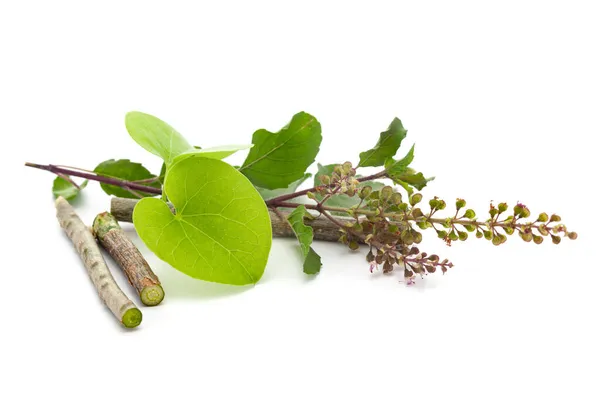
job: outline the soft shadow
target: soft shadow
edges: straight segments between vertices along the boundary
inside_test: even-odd
[[[165,293],[165,300],[181,298],[212,299],[241,294],[253,288],[254,285],[239,286],[213,283],[195,279],[180,272],[167,265],[172,271],[167,272],[165,267],[159,277]]]

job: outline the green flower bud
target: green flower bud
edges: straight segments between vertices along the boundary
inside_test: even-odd
[[[466,231],[470,232],[474,232],[476,229],[475,225],[473,225],[467,224],[469,225],[464,225],[464,227],[466,230]]]
[[[424,216],[420,208],[413,208],[412,211],[412,216],[415,218],[419,218]]]
[[[530,215],[530,210],[526,207],[524,207],[522,213],[521,211],[521,216],[524,218],[528,218]]]
[[[492,244],[496,246],[502,244],[502,238],[498,235],[494,235],[492,239]]]
[[[525,233],[519,232],[520,237],[526,242],[531,242],[533,238],[533,237],[532,233]]]
[[[456,209],[459,210],[464,207],[466,206],[466,201],[463,199],[458,198],[456,201]]]
[[[492,240],[493,235],[492,231],[486,230],[482,231],[484,232],[484,236],[486,240]]]
[[[436,199],[432,199],[428,201],[431,208],[432,209],[437,209],[439,205],[439,201]]]
[[[576,232],[569,232],[568,234],[568,238],[572,240],[578,239],[577,238],[578,236]]]
[[[503,227],[503,229],[508,235],[512,235],[514,232],[514,228],[510,227]]]
[[[372,187],[370,186],[365,186],[361,188],[359,195],[360,198],[363,199],[367,198],[372,192]]]
[[[390,186],[386,186],[380,190],[380,199],[386,201],[390,199],[394,192],[392,187]]]
[[[436,269],[436,267],[432,265],[425,265],[425,269],[426,269],[428,273],[435,273]]]
[[[342,170],[344,174],[349,174],[352,169],[352,163],[348,161],[342,164]]]
[[[440,199],[439,201],[438,199],[439,205],[438,203],[437,209],[442,210],[444,210],[446,206],[446,202],[445,201]]]
[[[349,187],[346,191],[346,195],[350,197],[353,197],[356,193],[356,188],[354,187]]]
[[[416,223],[419,228],[424,230],[428,228],[429,227],[427,222],[425,221],[420,221]]]
[[[321,175],[319,178],[322,184],[327,185],[329,185],[331,183],[331,179],[330,176],[326,175]]]
[[[458,237],[460,241],[464,241],[467,240],[468,236],[468,233],[464,231],[459,231],[458,233]]]
[[[547,222],[549,218],[547,213],[540,213],[538,218],[536,222]]]
[[[445,231],[439,230],[441,231],[437,231],[437,234],[438,238],[443,239],[445,239],[448,235],[449,234]]]
[[[501,214],[502,213],[506,211],[507,211],[508,207],[507,203],[501,203],[499,204],[498,205],[498,210]]]
[[[391,203],[395,205],[398,205],[402,203],[402,197],[401,193],[396,192],[395,194],[394,192],[391,198]]]
[[[483,237],[483,233],[481,231],[477,231],[476,233],[476,237],[478,238],[482,238]]]
[[[543,236],[547,236],[548,235],[548,231],[545,226],[542,225],[537,227],[538,232]]]
[[[414,232],[413,236],[414,242],[415,243],[420,244],[422,240],[422,234],[419,232]]]
[[[495,208],[490,208],[489,213],[492,218],[496,215],[498,214],[498,210]]]
[[[400,211],[407,211],[408,208],[408,204],[406,203],[401,203],[398,207]]]
[[[316,196],[313,192],[309,192],[306,194],[309,199],[316,200]]]
[[[541,244],[543,241],[543,237],[541,236],[536,235],[532,234],[533,238],[533,242],[536,244]]]
[[[561,241],[561,237],[556,235],[551,235],[552,241],[555,244],[559,244]]]
[[[455,231],[451,231],[453,232],[450,232],[449,237],[450,240],[454,241],[458,240],[458,235]]]
[[[561,221],[561,217],[558,215],[554,214],[550,217],[550,221],[553,222],[557,222]]]
[[[341,176],[343,172],[342,166],[340,165],[336,165],[333,170],[334,172],[335,173]]]
[[[352,250],[357,250],[359,249],[359,245],[358,242],[357,242],[353,240],[354,241],[351,241],[348,245],[348,247]]]
[[[464,218],[471,219],[475,218],[476,216],[475,211],[471,209],[468,209],[465,211]]]
[[[421,193],[414,193],[410,198],[410,204],[413,206],[417,204],[421,201],[423,197]]]

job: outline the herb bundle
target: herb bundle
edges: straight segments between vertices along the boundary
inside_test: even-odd
[[[107,194],[115,196],[112,213],[120,221],[133,221],[137,233],[151,251],[178,270],[194,278],[227,284],[242,285],[255,283],[262,277],[270,251],[273,236],[295,235],[299,242],[305,274],[317,274],[323,263],[311,245],[314,240],[337,240],[357,251],[362,243],[368,246],[366,260],[372,273],[377,268],[388,274],[398,268],[403,270],[405,282],[410,285],[416,277],[453,268],[453,263],[435,254],[428,254],[420,249],[423,231],[430,231],[447,244],[467,240],[470,235],[501,246],[512,234],[537,245],[548,239],[557,245],[564,238],[575,239],[577,234],[568,230],[557,214],[533,214],[522,202],[510,207],[507,203],[491,204],[487,215],[479,219],[463,198],[448,202],[438,197],[425,200],[420,192],[432,179],[410,167],[414,157],[414,145],[403,157],[396,154],[408,132],[397,117],[380,136],[374,147],[359,154],[357,163],[340,160],[339,164],[319,165],[310,188],[299,190],[300,186],[313,176],[306,170],[315,162],[322,139],[320,122],[305,111],[297,114],[278,133],[261,129],[253,133],[251,145],[196,148],[171,126],[156,117],[137,111],[126,115],[126,129],[137,144],[165,161],[159,174],[153,174],[140,164],[127,160],[106,160],[92,170],[54,165],[25,164],[57,174],[53,188],[54,195],[74,199],[90,180],[98,181]],[[221,160],[236,152],[247,149],[249,153],[242,166],[235,167]],[[379,172],[367,175],[360,174],[367,167],[380,167]],[[87,179],[81,184],[75,184],[73,176]]]

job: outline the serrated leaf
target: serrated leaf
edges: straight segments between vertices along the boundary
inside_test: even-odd
[[[145,198],[139,201],[134,209],[133,222],[140,237],[152,252],[178,270],[192,277],[209,281],[237,285],[256,283],[263,275],[272,241],[271,222],[265,203],[248,179],[228,164],[218,160],[196,156],[186,158],[173,164],[167,172],[164,190],[176,211],[174,216],[166,202],[156,198]]]
[[[384,162],[389,158],[394,156],[401,144],[402,140],[406,137],[407,131],[403,126],[401,121],[397,118],[394,119],[386,131],[380,133],[380,137],[377,143],[373,149],[360,153],[360,161],[357,167],[378,166],[384,165]]]
[[[404,158],[397,161],[390,157],[385,163],[385,168],[388,176],[393,176],[402,174],[406,172],[409,166],[412,162],[414,158],[414,144]]]
[[[321,127],[316,118],[304,112],[300,112],[293,117],[289,124],[276,133],[269,132],[265,129],[260,129],[253,134],[252,142],[254,146],[250,151],[244,163],[239,169],[254,185],[268,189],[286,188],[295,181],[303,177],[307,168],[313,163],[318,152],[321,141]]]
[[[141,112],[134,111],[127,113],[125,120],[126,128],[132,138],[142,147],[151,153],[161,157],[168,166],[175,157],[186,152],[193,151],[194,147],[189,144],[185,138],[172,127],[158,118]]]
[[[302,183],[313,175],[307,172],[303,177],[289,185],[287,188],[275,189],[271,190],[259,187],[256,187],[256,189],[264,200],[268,200],[276,197],[295,192]]]
[[[418,190],[422,190],[427,184],[429,182],[435,179],[434,177],[425,178],[421,172],[417,173],[412,169],[408,168],[405,172],[400,174],[390,175],[390,178],[397,184],[404,186],[405,188],[409,185],[417,189]]]
[[[52,191],[54,196],[57,197],[62,196],[64,199],[69,200],[76,198],[80,191],[84,189],[88,185],[88,180],[84,180],[79,186],[78,188],[68,181],[59,176],[54,179]]]
[[[288,221],[300,244],[303,260],[303,271],[307,274],[315,274],[319,272],[322,264],[320,256],[317,254],[311,246],[313,239],[313,228],[304,224],[304,217],[308,214],[304,205],[301,205],[288,215]]]
[[[100,163],[93,171],[100,175],[130,181],[137,181],[158,178],[152,174],[144,167],[139,163],[134,163],[127,159],[116,160],[112,159]],[[120,187],[104,183],[100,183],[102,189],[109,195],[127,198],[140,198],[132,193]],[[139,183],[151,187],[158,188],[162,187],[159,181],[148,183]],[[151,197],[157,195],[141,192],[137,192],[143,197]]]
[[[337,194],[330,197],[325,203],[328,206],[349,208],[359,204],[360,200],[359,196],[357,195],[350,197],[344,194]],[[320,180],[320,176],[325,175],[331,175],[335,166],[340,164],[334,164],[324,165],[318,164],[318,171],[314,179],[314,186],[322,185]],[[385,186],[383,183],[374,181],[369,181],[365,182],[361,182],[358,186],[359,190],[357,190],[357,194],[363,186],[371,186],[374,191],[379,190]],[[315,195],[318,200],[322,200],[323,196],[317,193]],[[359,174],[356,178],[360,178]]]

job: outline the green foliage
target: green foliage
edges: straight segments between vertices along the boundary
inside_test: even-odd
[[[54,179],[52,191],[55,198],[56,197],[62,196],[64,199],[69,200],[76,198],[80,191],[84,189],[87,186],[88,180],[84,180],[79,186],[79,189],[70,182],[59,176]]]
[[[350,196],[342,194],[337,194],[330,197],[325,203],[328,206],[349,208],[358,205],[361,200],[359,196]],[[318,186],[321,185],[321,176],[325,176],[332,175],[334,168],[337,164],[322,165],[318,163],[318,171],[314,179],[314,186]],[[356,186],[359,190],[367,186],[371,187],[374,190],[378,190],[386,186],[382,183],[374,181],[368,181],[366,182],[362,182]],[[323,200],[323,195],[319,193],[314,196],[319,200]]]
[[[299,186],[309,178],[313,175],[307,172],[303,177],[289,185],[287,188],[275,189],[271,190],[259,187],[255,187],[259,193],[264,200],[268,200],[280,196],[296,192]]]
[[[382,166],[388,158],[393,157],[396,153],[401,144],[402,140],[406,137],[407,131],[403,126],[401,121],[397,118],[394,118],[388,129],[380,134],[380,137],[377,143],[373,149],[360,153],[360,161],[357,167],[378,166]]]
[[[256,283],[263,275],[272,241],[271,223],[265,203],[249,181],[233,167],[221,161],[194,155],[173,163],[167,173],[164,189],[175,208],[176,214],[172,214],[167,204],[161,200],[152,198],[142,199],[135,207],[133,217],[135,227],[141,239],[157,256],[185,274],[202,280],[237,285]]]
[[[288,215],[288,221],[299,241],[303,259],[303,271],[307,274],[315,274],[319,272],[321,268],[321,258],[314,250],[311,246],[313,239],[313,228],[304,224],[304,217],[306,216],[311,217],[304,205],[297,207],[293,212]]]
[[[407,171],[408,167],[412,162],[414,158],[414,144],[405,157],[397,161],[391,158],[385,161],[385,168],[388,175],[392,178],[395,176],[405,173]]]
[[[194,147],[188,143],[186,139],[172,127],[163,121],[151,115],[135,111],[127,114],[125,120],[126,128],[132,138],[142,147],[151,153],[161,157],[168,166],[176,156],[183,153],[194,150]]]
[[[134,163],[127,159],[116,160],[112,159],[100,163],[94,170],[95,173],[103,176],[116,178],[128,181],[134,181],[154,179],[157,177],[149,172],[145,167],[138,163]],[[102,189],[109,195],[128,198],[137,198],[139,197],[121,187],[104,183],[100,183]],[[158,180],[154,182],[140,183],[148,186],[160,189],[161,185]],[[156,196],[153,194],[139,192],[139,196],[149,197]]]
[[[322,139],[320,123],[310,114],[300,112],[293,117],[289,124],[276,133],[269,132],[265,129],[258,130],[253,135],[252,142],[254,146],[250,151],[245,161],[239,170],[256,186],[271,189],[286,188],[304,176],[306,170],[315,160]]]

